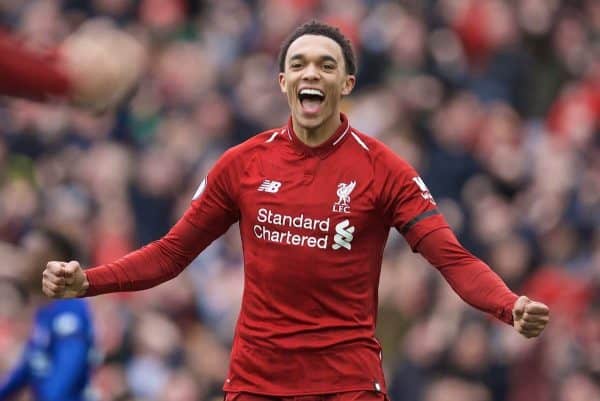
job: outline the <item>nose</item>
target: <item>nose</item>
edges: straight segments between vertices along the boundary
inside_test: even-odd
[[[311,81],[318,80],[320,77],[319,68],[313,63],[309,63],[305,68],[303,72],[303,80]]]

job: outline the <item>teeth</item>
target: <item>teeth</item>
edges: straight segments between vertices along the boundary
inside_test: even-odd
[[[298,93],[301,95],[314,95],[324,97],[324,93],[321,91],[316,89],[306,88],[307,89],[303,89]]]

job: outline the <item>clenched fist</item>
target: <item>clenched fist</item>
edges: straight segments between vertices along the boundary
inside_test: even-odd
[[[64,262],[56,261],[51,261],[47,263],[46,268],[43,273],[42,285],[42,289],[45,295],[51,298],[73,298],[83,295],[89,286],[85,273],[77,261]]]
[[[512,313],[514,322],[513,325],[515,329],[525,337],[530,338],[539,336],[546,326],[549,321],[549,309],[545,304],[531,300],[525,296],[521,296],[517,300],[514,305]]]
[[[107,19],[96,18],[85,23],[65,40],[59,50],[61,64],[67,73],[72,83],[71,101],[76,105],[88,108],[97,111],[103,111],[114,106],[128,95],[137,83],[145,68],[145,49],[133,36],[124,31],[117,28]]]

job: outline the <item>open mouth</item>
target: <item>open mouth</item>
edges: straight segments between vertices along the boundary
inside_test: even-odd
[[[318,89],[309,88],[305,88],[300,90],[298,94],[298,98],[302,106],[303,111],[307,114],[315,114],[319,112],[323,103],[325,99],[325,95],[322,91]]]

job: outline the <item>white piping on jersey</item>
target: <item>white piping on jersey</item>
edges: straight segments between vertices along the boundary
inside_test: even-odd
[[[292,138],[288,130],[286,129],[288,128],[284,129],[285,130],[281,132],[283,133],[284,131],[287,135],[290,141],[292,141]]]
[[[350,127],[349,124],[348,126],[344,132],[338,139],[333,142],[332,146],[334,146],[341,141],[348,132]]]
[[[271,136],[266,142],[267,143],[268,143],[272,142],[279,133],[277,130],[276,132],[274,132]]]
[[[351,134],[354,138],[359,144],[361,146],[366,150],[369,151],[369,149],[367,145],[360,139],[358,135],[357,135],[353,132],[351,132]]]

